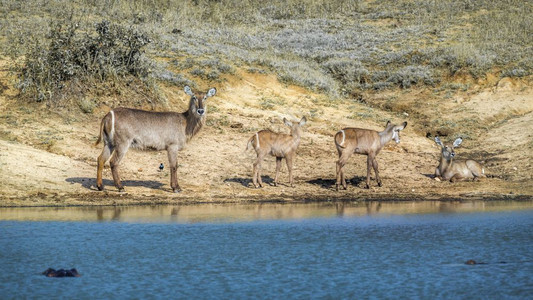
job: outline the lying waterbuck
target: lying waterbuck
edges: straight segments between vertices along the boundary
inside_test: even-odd
[[[380,132],[373,130],[357,128],[345,128],[337,132],[334,138],[339,157],[336,163],[336,190],[338,191],[340,184],[345,190],[347,187],[345,177],[342,169],[350,157],[354,153],[367,155],[367,171],[366,184],[365,188],[369,189],[371,167],[373,167],[378,185],[381,187],[382,183],[379,175],[376,157],[385,144],[394,139],[396,143],[400,143],[400,137],[399,132],[407,126],[407,121],[400,125],[394,125],[388,120],[385,130]]]
[[[191,96],[188,110],[182,113],[172,112],[155,112],[126,108],[117,108],[110,111],[101,121],[100,132],[96,145],[104,140],[104,148],[97,160],[97,188],[103,191],[102,173],[105,162],[113,155],[110,160],[110,165],[114,182],[119,191],[124,191],[118,172],[119,164],[130,147],[146,150],[167,150],[171,177],[170,185],[174,192],[180,192],[177,176],[177,154],[193,136],[197,134],[205,122],[206,112],[206,99],[216,94],[216,88],[211,88],[205,93],[195,95],[188,85],[183,89],[187,95]]]
[[[450,180],[452,182],[459,180],[472,178],[474,180],[480,177],[487,177],[484,173],[484,169],[481,164],[473,160],[454,160],[455,154],[454,148],[459,146],[462,142],[462,138],[457,138],[451,147],[444,145],[441,141],[438,136],[435,139],[436,144],[441,147],[441,157],[440,162],[435,171],[435,178],[439,180],[441,179],[446,181]]]
[[[285,158],[289,174],[289,182],[292,188],[294,183],[292,174],[293,160],[300,142],[302,131],[302,127],[306,122],[306,118],[304,117],[297,123],[293,123],[284,118],[283,120],[285,124],[291,128],[291,135],[273,132],[269,130],[262,130],[254,134],[248,141],[246,151],[252,146],[255,150],[257,154],[257,158],[253,165],[253,183],[256,188],[262,187],[261,170],[261,163],[266,155],[269,154],[276,157],[276,173],[274,181],[274,185],[276,186],[278,182],[278,177],[281,166],[282,159]]]

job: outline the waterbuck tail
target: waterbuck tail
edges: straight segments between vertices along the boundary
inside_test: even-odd
[[[258,133],[254,133],[256,134],[254,135],[249,139],[247,145],[246,150],[247,152],[250,148],[251,145],[252,147],[252,142],[253,142],[255,138],[257,142],[256,143],[258,148],[259,146],[259,140]]]
[[[99,135],[97,140],[94,145],[97,146],[102,140],[103,133],[104,127],[105,118],[103,119],[102,120],[100,126]]]
[[[335,141],[336,145],[342,148],[345,148],[345,145],[346,135],[344,130],[339,130],[335,136]],[[338,141],[338,136],[340,139],[340,141]]]
[[[106,133],[105,132],[105,127],[107,116],[107,115],[102,119],[102,121],[100,127],[99,137],[98,138],[95,144],[96,147],[103,139]],[[113,138],[115,127],[115,115],[113,111],[111,110],[109,114],[111,117],[111,128],[110,132],[108,136],[109,140],[112,140]]]

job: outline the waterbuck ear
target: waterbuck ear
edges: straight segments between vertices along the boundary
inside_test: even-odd
[[[215,95],[216,93],[216,88],[212,87],[214,88],[209,89],[209,90],[206,95],[206,97],[211,97]]]
[[[453,144],[453,147],[458,147],[462,142],[462,138],[460,137],[456,139]]]
[[[191,96],[195,95],[194,94],[189,86],[185,86],[184,90],[187,95]]]
[[[407,122],[405,122],[400,125],[395,126],[394,129],[396,131],[400,131],[404,129],[405,129],[406,125],[407,127]]]
[[[292,122],[291,122],[285,118],[284,117],[283,121],[287,126],[292,127],[293,126]]]
[[[444,146],[441,141],[439,137],[437,136],[436,135],[435,140],[436,144],[442,147],[444,147]]]
[[[299,123],[301,127],[302,126],[305,125],[307,121],[306,117],[304,116],[300,121]]]

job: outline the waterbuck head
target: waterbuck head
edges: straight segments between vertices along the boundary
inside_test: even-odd
[[[194,115],[198,118],[203,118],[207,111],[207,105],[206,107],[207,98],[216,95],[216,89],[214,88],[209,89],[206,93],[199,93],[195,94],[189,86],[185,86],[184,90],[187,95],[191,96],[189,108],[189,112]]]
[[[301,126],[305,125],[307,120],[306,119],[305,115],[298,123],[294,123],[290,121],[285,118],[283,120],[285,124],[291,128],[291,135],[296,136],[300,136],[301,134]]]
[[[455,154],[454,148],[459,146],[462,142],[462,138],[460,138],[460,137],[456,139],[451,147],[443,144],[438,136],[436,136],[435,139],[436,144],[440,146],[441,148],[442,157],[448,161],[452,160],[454,158]]]
[[[397,144],[400,143],[400,131],[404,129],[407,125],[407,122],[404,122],[400,125],[393,125],[389,120],[386,125],[386,130],[392,130],[392,138]]]
[[[189,86],[185,86],[184,90],[187,95],[191,96],[189,106],[189,110],[186,112],[184,114],[187,120],[185,129],[187,140],[191,139],[195,135],[196,135],[203,125],[205,120],[207,109],[206,102],[207,104],[207,98],[216,95],[216,89],[214,88],[209,89],[206,93],[194,93]]]

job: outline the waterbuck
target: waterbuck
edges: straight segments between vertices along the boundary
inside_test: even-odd
[[[446,181],[450,180],[452,182],[459,180],[472,178],[474,180],[480,177],[487,177],[484,173],[484,169],[481,164],[473,160],[454,160],[455,154],[454,148],[458,147],[462,142],[462,138],[457,138],[451,147],[444,145],[438,136],[435,139],[435,143],[441,147],[441,157],[440,162],[435,171],[435,178],[439,180],[441,179]]]
[[[255,188],[262,187],[261,170],[261,163],[266,155],[269,154],[276,157],[276,173],[274,181],[274,185],[277,186],[279,173],[282,159],[285,158],[288,169],[290,186],[293,187],[294,185],[292,170],[293,166],[293,159],[300,142],[302,131],[302,127],[306,122],[306,118],[304,117],[297,123],[289,122],[285,117],[283,120],[285,124],[291,128],[291,134],[276,133],[269,130],[262,130],[254,134],[248,141],[246,151],[252,146],[255,150],[257,154],[257,158],[253,164],[253,184]]]
[[[334,138],[335,144],[338,152],[339,158],[336,164],[336,191],[342,183],[343,188],[347,190],[347,186],[343,170],[342,169],[350,157],[354,153],[367,155],[367,171],[366,184],[365,188],[369,189],[371,167],[373,167],[378,185],[381,187],[382,183],[379,175],[376,157],[385,144],[394,139],[396,143],[400,143],[400,137],[399,132],[407,126],[407,121],[400,125],[394,125],[388,120],[385,130],[380,132],[373,130],[357,128],[345,128],[337,132]]]
[[[205,93],[199,93],[195,95],[189,86],[185,86],[184,91],[190,98],[188,110],[182,113],[172,112],[156,112],[125,108],[117,108],[110,111],[101,121],[100,132],[96,145],[104,140],[104,148],[97,160],[97,188],[103,191],[102,173],[105,162],[113,155],[110,160],[110,165],[115,186],[122,192],[124,188],[120,180],[118,172],[119,164],[130,147],[146,150],[167,150],[171,177],[170,186],[175,193],[181,191],[177,177],[177,154],[193,136],[197,134],[204,124],[206,116],[206,99],[216,94],[216,88],[211,88]]]

